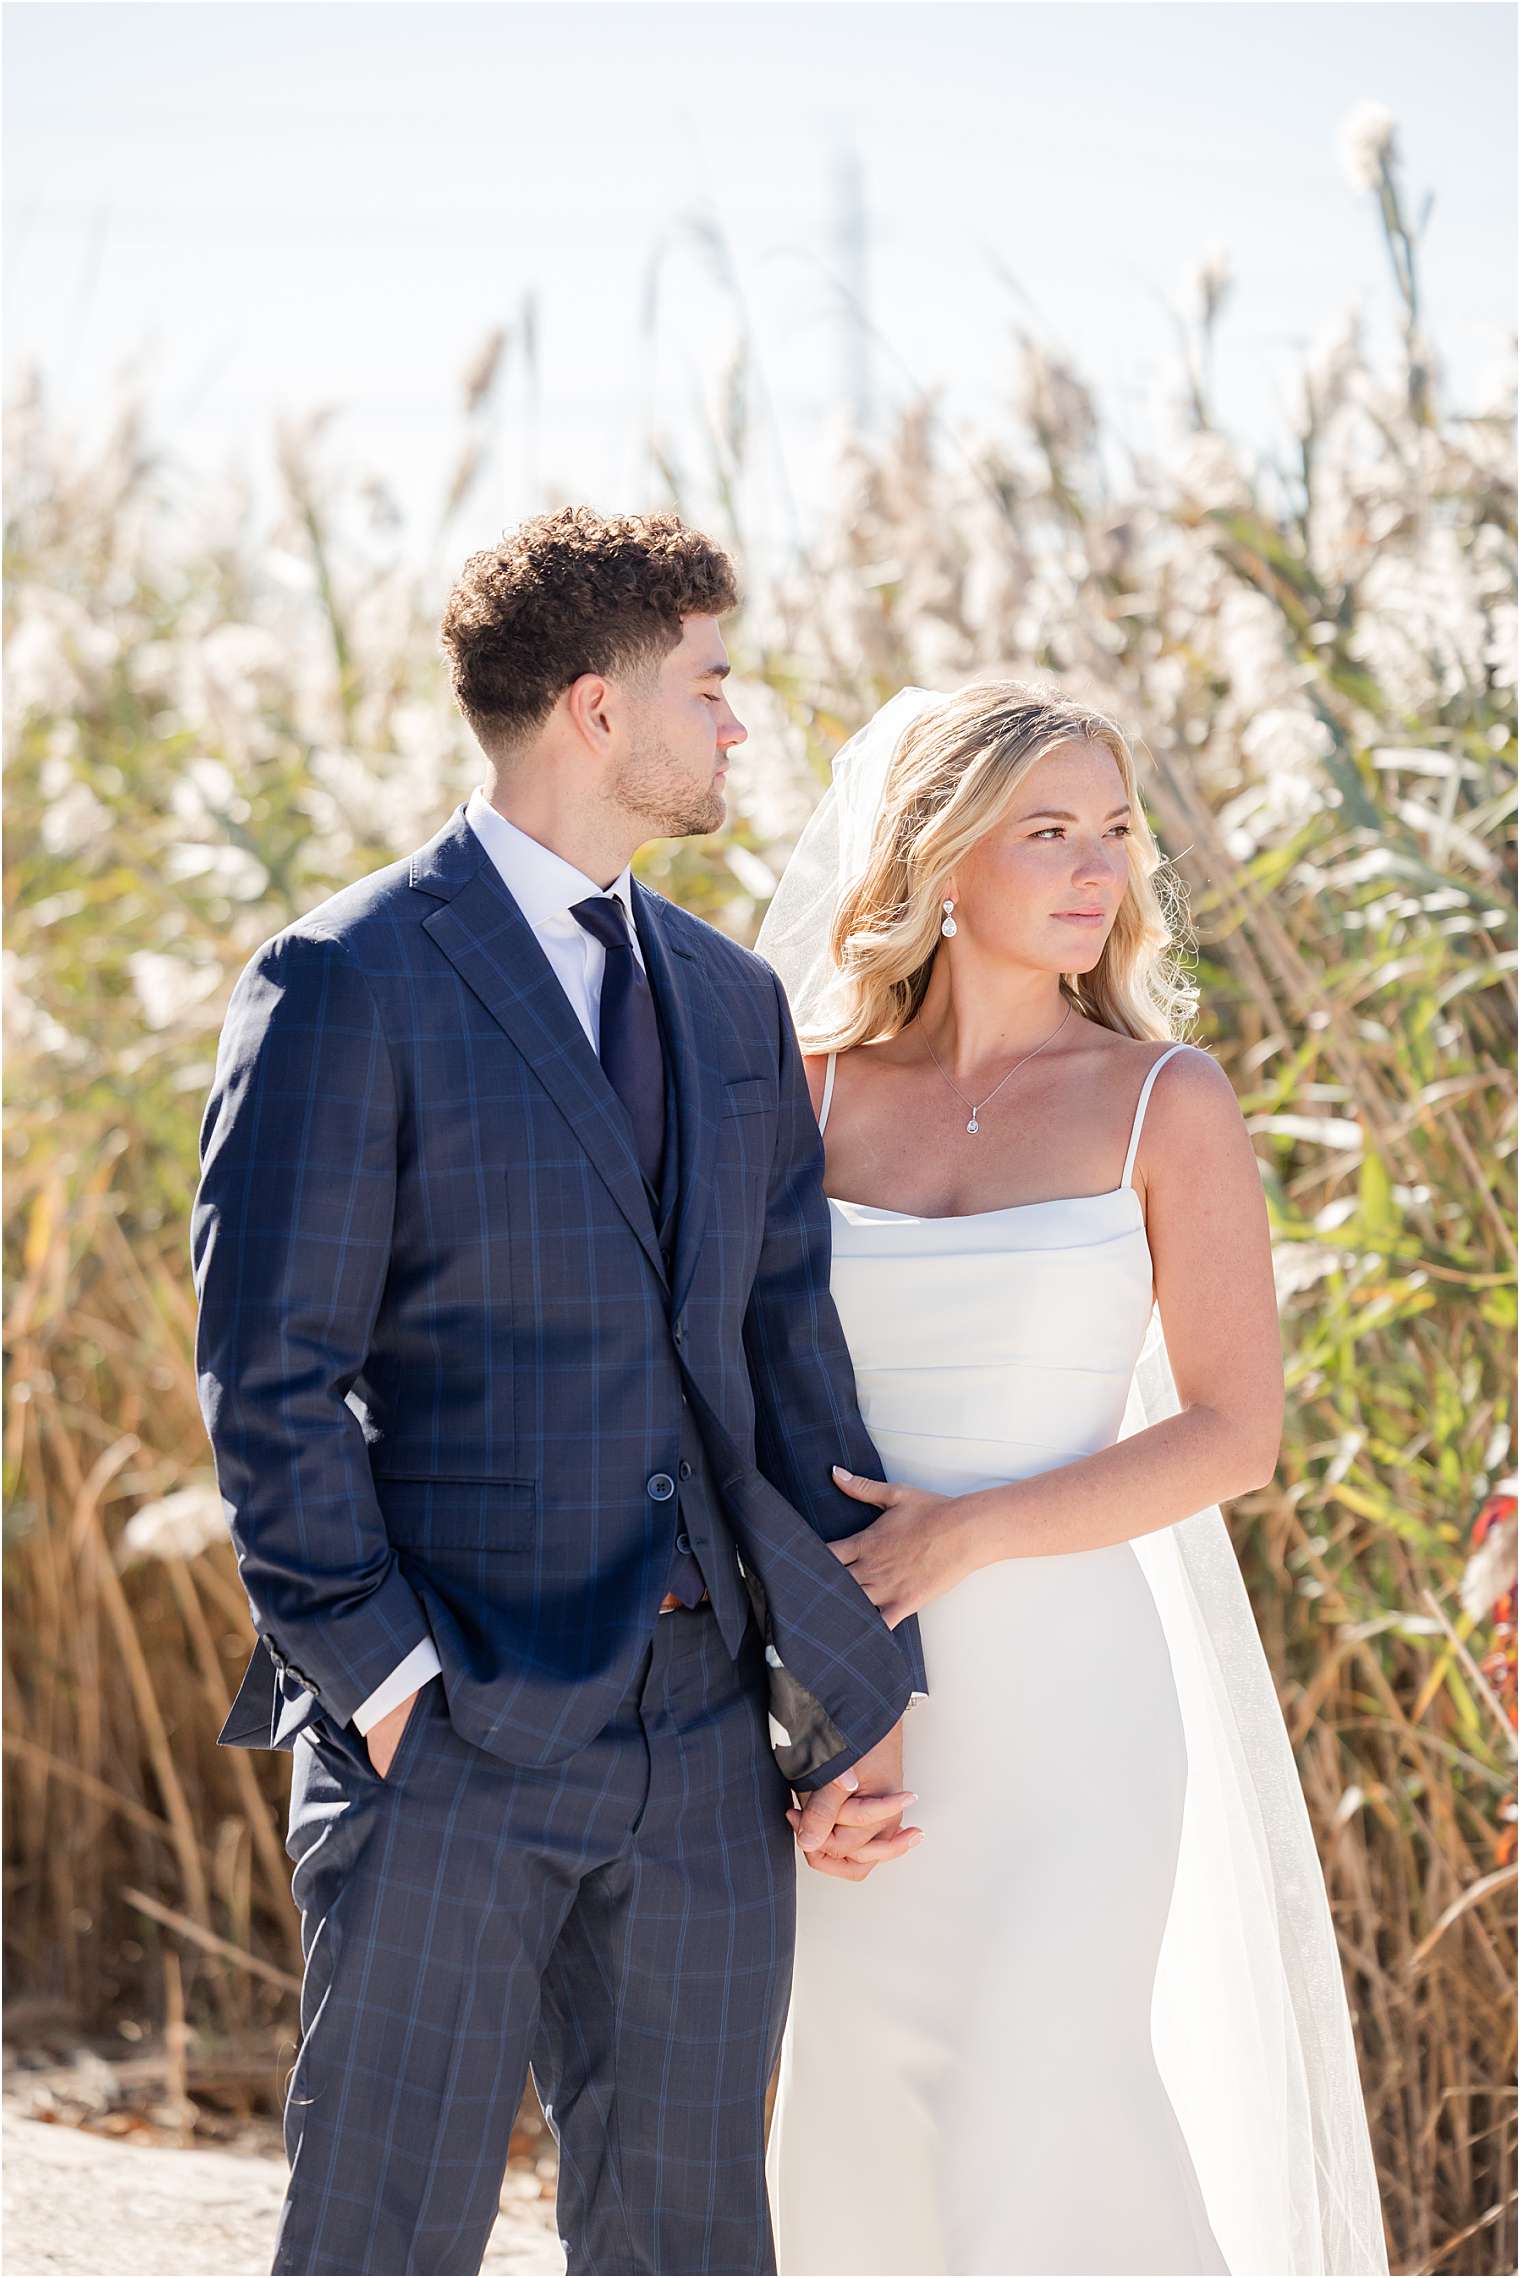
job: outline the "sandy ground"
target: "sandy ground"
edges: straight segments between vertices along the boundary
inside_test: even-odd
[[[273,2143],[267,2152],[139,2144],[65,2125],[43,2123],[8,2111],[5,2118],[3,2268],[7,2278],[37,2278],[44,2273],[68,2273],[87,2278],[231,2278],[268,2272],[286,2168]],[[509,2173],[508,2193],[482,2268],[485,2273],[562,2273],[565,2267],[555,2232],[552,2201],[517,2195]]]

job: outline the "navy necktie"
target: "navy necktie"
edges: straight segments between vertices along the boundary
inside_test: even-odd
[[[600,1003],[600,1058],[603,1070],[631,1120],[638,1162],[651,1195],[658,1197],[663,1153],[665,1112],[663,1059],[656,1012],[649,984],[634,951],[622,903],[614,896],[591,897],[573,906],[571,914],[589,934],[603,945],[606,953]]]

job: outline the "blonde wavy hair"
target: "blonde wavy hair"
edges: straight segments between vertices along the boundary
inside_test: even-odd
[[[1196,1015],[1196,990],[1182,968],[1178,949],[1190,940],[1183,889],[1155,844],[1138,794],[1134,757],[1124,734],[1111,718],[1050,688],[1002,680],[971,684],[918,716],[905,732],[890,766],[864,872],[836,909],[829,949],[843,979],[843,1010],[831,1033],[806,1040],[809,1051],[847,1051],[860,1044],[888,1040],[910,1024],[921,1008],[940,943],[945,882],[968,851],[999,821],[1033,767],[1058,744],[1077,742],[1099,746],[1114,758],[1133,812],[1128,838],[1129,886],[1096,965],[1088,973],[1061,975],[1061,994],[1085,1017],[1124,1036],[1158,1041],[1180,1039]]]

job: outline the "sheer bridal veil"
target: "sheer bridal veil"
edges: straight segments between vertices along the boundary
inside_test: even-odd
[[[1320,1864],[1286,1727],[1222,1512],[1213,1505],[1132,1543],[1164,1628],[1186,1737],[1188,1775],[1177,1871],[1151,2005],[1157,2063],[1189,2148],[1211,2222],[1232,2278],[1309,2274],[1377,2278],[1388,2270],[1377,2188],[1337,1946]],[[831,787],[804,829],[761,928],[757,948],[779,973],[804,1040],[832,1025],[840,984],[828,942],[840,896],[863,870],[892,756],[907,726],[942,697],[910,687],[893,697],[837,755]],[[1120,1429],[1122,1438],[1178,1413],[1181,1406],[1155,1308]]]

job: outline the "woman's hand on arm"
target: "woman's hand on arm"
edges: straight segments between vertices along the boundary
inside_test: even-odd
[[[864,1478],[834,1465],[834,1483],[853,1498],[881,1514],[861,1532],[830,1544],[835,1557],[847,1567],[891,1628],[947,1592],[998,1552],[990,1547],[983,1528],[989,1498],[982,1496],[945,1497],[911,1487]]]

